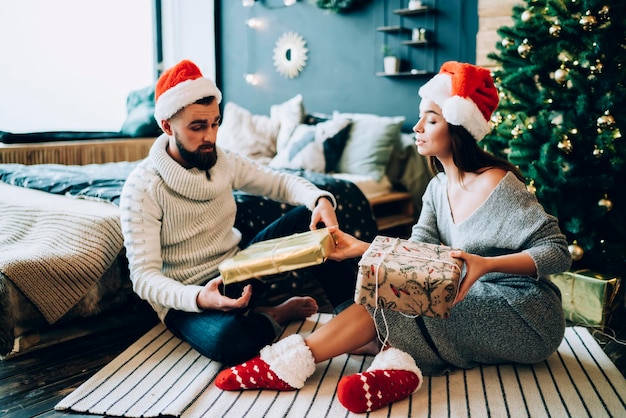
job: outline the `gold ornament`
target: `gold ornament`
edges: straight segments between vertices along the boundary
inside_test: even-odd
[[[525,10],[521,15],[521,19],[523,22],[527,22],[531,20],[533,16],[533,12],[530,10]]]
[[[562,31],[562,27],[558,23],[554,23],[549,29],[549,34],[554,37],[560,37],[561,31]]]
[[[598,128],[603,129],[611,128],[615,125],[615,121],[614,117],[610,114],[608,110],[601,116],[597,118],[597,124]]]
[[[597,21],[595,17],[590,14],[592,12],[588,11],[587,11],[585,15],[580,18],[579,23],[585,31],[592,31],[595,26],[597,25]]]
[[[523,58],[527,58],[529,56],[532,49],[532,45],[530,45],[528,39],[524,39],[522,43],[518,46],[517,50],[519,55]]]
[[[511,132],[511,135],[515,138],[517,138],[522,133],[522,129],[520,125],[516,125]]]
[[[621,132],[619,128],[613,130],[613,138],[614,140],[618,140],[618,139],[622,138]]]
[[[576,241],[575,241],[567,247],[571,255],[572,260],[574,261],[578,261],[582,259],[584,254],[584,249],[580,246],[578,245]]]
[[[604,198],[600,199],[598,202],[598,206],[604,207],[608,213],[613,207],[613,205],[612,201],[607,198],[607,195],[605,195]]]
[[[554,78],[559,84],[563,84],[566,83],[569,72],[569,70],[562,65],[561,68],[557,69],[554,73]]]
[[[529,184],[527,186],[527,190],[532,193],[535,194],[536,192],[536,188],[534,184],[534,180],[531,180]]]
[[[603,66],[602,62],[598,59],[599,60],[596,60],[595,64],[589,66],[590,72],[592,74],[596,75],[602,73],[603,67]]]
[[[600,158],[603,154],[605,152],[596,145],[594,145],[593,156],[597,158]]]
[[[505,38],[501,41],[501,45],[505,48],[509,48],[513,46],[514,46],[515,42],[513,39],[509,38]]]
[[[571,165],[570,164],[566,162],[562,162],[561,165],[561,169],[563,173],[568,173],[570,171],[571,167]]]
[[[562,140],[562,141],[558,143],[557,147],[561,150],[567,154],[571,153],[573,149],[573,147],[572,143],[568,137],[565,134]]]
[[[603,27],[604,26],[609,23],[611,19],[610,14],[610,10],[609,6],[605,5],[598,11],[598,20],[603,23]]]

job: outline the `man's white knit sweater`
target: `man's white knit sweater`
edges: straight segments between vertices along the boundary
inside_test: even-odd
[[[120,202],[122,229],[134,291],[150,303],[162,320],[170,308],[191,312],[200,312],[196,300],[204,282],[218,275],[217,265],[237,252],[241,234],[234,226],[236,206],[232,191],[239,190],[296,205],[306,205],[311,211],[320,197],[328,196],[336,206],[333,196],[300,177],[274,171],[229,151],[218,149],[217,164],[208,171],[184,168],[165,151],[170,137],[163,134],[154,143],[147,158],[130,174],[124,186]]]

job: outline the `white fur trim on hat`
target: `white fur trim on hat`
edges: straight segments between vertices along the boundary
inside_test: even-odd
[[[418,93],[420,97],[429,99],[435,103],[442,109],[445,101],[451,97],[451,79],[449,75],[445,74],[438,74],[433,77],[419,89]]]
[[[479,142],[491,129],[491,124],[486,120],[476,104],[470,99],[457,96],[451,96],[451,79],[449,75],[440,73],[436,75],[419,89],[418,94],[423,98],[431,100],[441,108],[443,116],[449,124],[458,126],[462,126]]]
[[[265,346],[260,352],[260,358],[268,364],[273,372],[282,380],[294,388],[299,389],[303,387],[305,382],[315,371],[315,361],[311,352],[301,336],[297,334],[293,334],[271,345]]]
[[[382,370],[403,370],[415,373],[419,379],[419,383],[416,389],[416,391],[420,388],[423,380],[422,372],[416,364],[414,359],[407,353],[396,348],[391,347],[380,352],[376,355],[367,371]]]
[[[184,107],[189,105],[204,97],[214,96],[218,104],[221,102],[222,97],[221,93],[212,80],[201,76],[200,78],[192,79],[181,82],[165,91],[159,96],[155,104],[154,118],[161,127],[161,121],[169,119]]]
[[[463,126],[478,142],[490,132],[491,128],[489,121],[486,121],[482,113],[479,109],[475,102],[470,99],[454,96],[446,100],[442,108],[443,116],[451,125]]]

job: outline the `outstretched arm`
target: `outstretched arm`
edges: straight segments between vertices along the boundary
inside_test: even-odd
[[[332,234],[335,240],[336,246],[335,250],[328,257],[333,260],[340,261],[345,259],[358,257],[362,256],[369,247],[369,243],[360,240],[349,234],[342,231],[337,227],[329,227],[329,230]]]

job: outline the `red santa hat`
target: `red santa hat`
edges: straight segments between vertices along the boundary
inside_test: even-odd
[[[222,97],[221,93],[212,80],[203,76],[199,68],[192,62],[188,60],[183,60],[163,73],[157,82],[155,90],[155,107],[154,116],[160,127],[163,120],[168,120],[180,110],[186,106],[191,104],[204,97],[214,96],[219,104]]]
[[[432,100],[442,109],[443,115],[447,122],[453,125],[462,126],[479,142],[491,129],[490,119],[499,102],[498,92],[495,86],[489,70],[475,65],[453,61],[442,64],[441,71],[419,89],[420,97]]]

